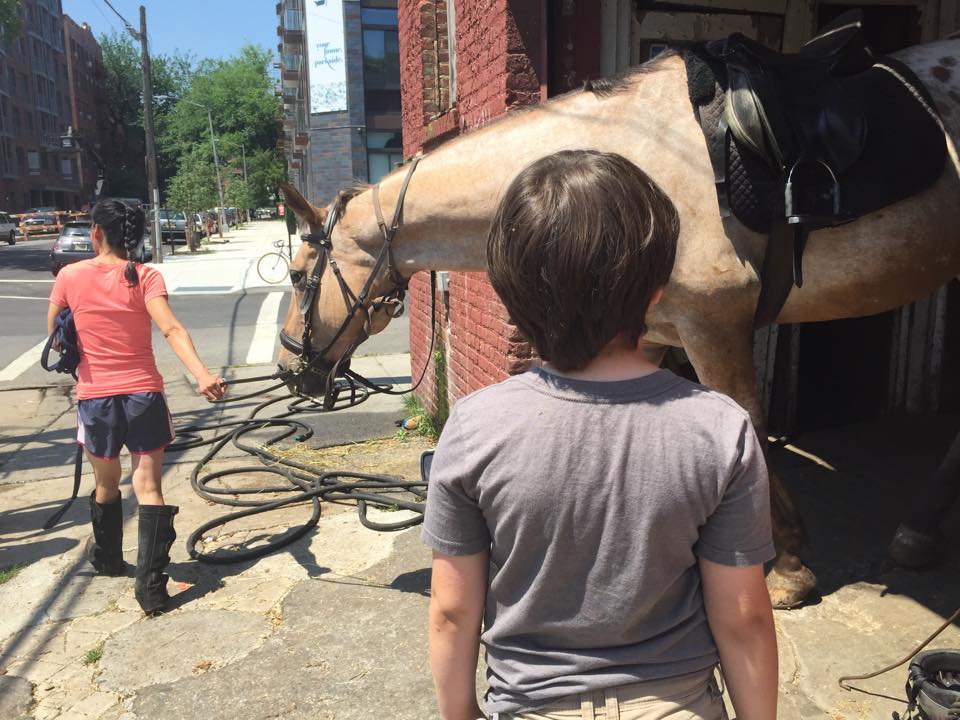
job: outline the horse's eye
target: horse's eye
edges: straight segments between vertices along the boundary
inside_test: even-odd
[[[299,285],[305,275],[302,271],[291,269],[289,273],[291,283],[295,286]]]

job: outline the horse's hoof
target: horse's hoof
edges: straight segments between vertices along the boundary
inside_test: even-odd
[[[936,565],[939,559],[939,550],[941,542],[941,537],[939,531],[932,534],[918,531],[901,524],[898,528],[891,543],[888,548],[888,555],[892,561],[901,566],[913,569],[925,569]]]
[[[776,609],[791,609],[799,607],[805,602],[816,587],[816,576],[806,567],[802,565],[796,570],[781,570],[774,567],[767,575],[766,582],[772,605]]]

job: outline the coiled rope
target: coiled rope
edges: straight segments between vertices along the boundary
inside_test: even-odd
[[[355,503],[360,523],[371,530],[398,531],[422,523],[427,483],[420,481],[407,481],[388,476],[342,471],[320,472],[306,464],[280,455],[270,448],[291,437],[301,442],[313,437],[313,429],[295,416],[307,413],[329,413],[366,402],[371,392],[390,391],[392,386],[357,382],[352,376],[338,379],[337,400],[330,409],[308,398],[279,397],[265,400],[254,407],[246,418],[222,421],[212,425],[194,424],[177,428],[177,439],[167,450],[172,451],[210,446],[205,455],[195,463],[190,478],[192,488],[201,498],[219,504],[243,509],[225,514],[196,528],[187,539],[188,552],[193,559],[210,564],[230,564],[259,558],[286,546],[304,536],[319,522],[322,502]],[[304,523],[257,547],[231,551],[220,549],[208,553],[198,550],[197,546],[209,531],[240,519],[307,502],[311,505],[311,515]],[[228,444],[258,459],[261,464],[211,471],[206,467]],[[283,482],[271,486],[233,487],[226,484],[224,479],[251,473],[264,473],[278,476]],[[222,405],[261,396],[285,385],[285,374],[276,374],[232,381],[228,384],[277,380],[281,381],[262,390],[216,402]],[[370,508],[411,510],[416,516],[389,523],[375,521],[367,515]],[[273,416],[260,418],[262,412],[280,403],[286,403],[285,411]],[[258,431],[272,432],[264,442],[254,442],[247,436]],[[268,494],[272,499],[255,499]]]

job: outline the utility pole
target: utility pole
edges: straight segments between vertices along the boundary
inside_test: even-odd
[[[163,260],[159,223],[159,196],[157,162],[155,144],[155,133],[153,113],[153,96],[151,64],[148,48],[147,24],[145,7],[140,5],[140,32],[136,33],[133,29],[128,27],[130,34],[141,43],[141,51],[143,82],[143,102],[148,192],[148,201],[152,204],[153,212],[152,243],[154,260],[161,264]]]
[[[212,122],[212,115],[210,109],[207,108],[209,130],[210,134],[217,179],[217,187],[219,195],[220,205],[220,216],[221,216],[219,233],[222,239],[223,233],[223,226],[226,222],[226,214],[224,204],[223,188],[220,171],[216,146],[216,142]]]

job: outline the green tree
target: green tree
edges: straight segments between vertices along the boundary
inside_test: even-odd
[[[105,100],[104,107],[107,114],[109,143],[105,143],[103,154],[107,165],[106,172],[111,194],[146,198],[145,141],[143,118],[142,87],[142,72],[140,50],[129,36],[115,33],[102,35],[99,39],[103,54]],[[175,99],[183,94],[189,85],[193,71],[194,61],[189,55],[175,54],[152,57],[152,71],[155,102],[155,124],[159,136],[166,122],[167,115],[174,109]],[[162,189],[176,172],[176,158],[170,158],[158,153],[158,167],[159,183]]]
[[[227,186],[225,194],[225,201],[228,206],[237,208],[245,214],[253,205],[253,194],[251,190],[249,182],[240,177],[234,177]]]
[[[101,35],[100,42],[103,56],[105,101],[104,106],[108,122],[107,135],[112,142],[104,143],[103,154],[106,165],[105,172],[110,193],[114,195],[146,198],[146,177],[144,163],[144,140],[141,105],[142,81],[140,58],[130,38],[115,33]]]
[[[2,40],[3,44],[9,46],[19,33],[22,25],[21,19],[19,15],[19,11],[21,4],[20,0],[0,0],[0,33],[2,33]]]
[[[188,244],[192,253],[196,248],[193,219],[195,214],[217,205],[218,198],[215,169],[211,162],[201,153],[193,153],[182,158],[176,175],[171,179],[167,191],[167,205],[185,213],[187,220],[186,224]]]
[[[181,157],[200,144],[210,145],[210,132],[205,108],[209,108],[216,136],[239,147],[241,143],[246,146],[248,157],[259,150],[269,150],[275,153],[281,108],[280,101],[273,93],[273,82],[268,71],[271,56],[270,52],[247,44],[236,57],[218,60],[202,60],[190,78],[189,86],[170,112],[160,133],[159,144],[163,153],[171,157]]]
[[[272,148],[268,150],[260,150],[248,155],[247,159],[249,184],[252,196],[251,201],[251,207],[261,207],[275,205],[279,198],[279,184],[287,179],[286,168],[284,162]]]

